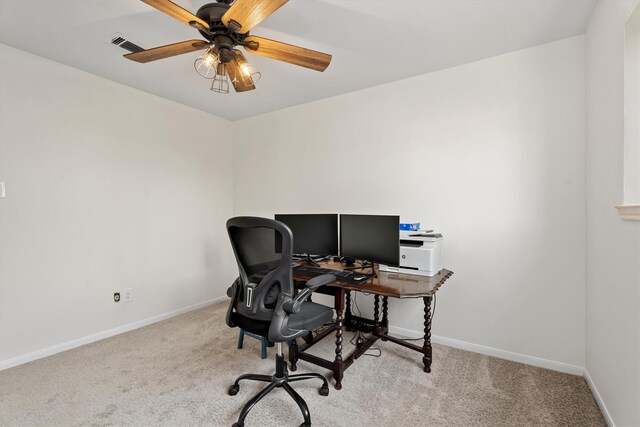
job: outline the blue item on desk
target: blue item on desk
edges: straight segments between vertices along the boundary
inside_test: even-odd
[[[403,231],[418,231],[420,228],[420,223],[400,223],[400,230]]]

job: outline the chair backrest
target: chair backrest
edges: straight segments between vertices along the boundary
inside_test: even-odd
[[[265,336],[267,331],[270,341],[284,341],[295,335],[295,331],[290,331],[286,328],[288,316],[282,308],[282,302],[292,298],[294,291],[292,277],[292,257],[293,237],[290,229],[281,222],[265,218],[253,217],[237,217],[227,220],[227,229],[237,262],[239,274],[232,291],[232,298],[227,315],[227,325],[237,326],[254,333]]]

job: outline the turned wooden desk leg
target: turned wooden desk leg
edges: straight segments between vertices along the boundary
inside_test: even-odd
[[[431,303],[432,297],[428,296],[423,298],[424,304],[424,332],[423,355],[424,372],[430,373],[431,371],[432,356],[431,335]]]
[[[374,329],[377,330],[379,329],[379,308],[380,296],[376,294],[374,297]]]
[[[342,340],[343,330],[342,330],[344,318],[343,319],[344,305],[344,290],[340,289],[335,296],[335,308],[337,317],[336,318],[336,342],[335,357],[333,365],[333,375],[336,382],[335,387],[339,391],[342,387],[341,382],[343,378],[344,370],[344,365],[342,357]]]
[[[352,315],[351,308],[351,291],[347,290],[346,293],[346,302],[345,323],[345,328],[348,332],[349,331],[351,330],[350,325]]]
[[[313,333],[311,330],[306,336],[302,337],[306,344],[312,344],[314,341]]]
[[[295,339],[290,341],[289,348],[289,354],[290,370],[292,371],[296,371],[297,369],[297,356],[298,352],[297,339],[296,341]]]
[[[384,329],[385,333],[389,333],[388,320],[388,298],[387,296],[383,296],[382,301],[382,328]],[[384,338],[380,338],[384,341],[388,341]]]

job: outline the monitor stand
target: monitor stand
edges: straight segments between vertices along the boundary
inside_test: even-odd
[[[297,260],[309,263],[315,266],[320,267],[320,264],[318,264],[318,261],[322,261],[328,258],[328,256],[323,257],[321,256],[312,257],[314,256],[307,254],[296,254],[292,257]]]
[[[362,260],[360,266],[349,267],[345,267],[342,269],[347,270],[358,270],[370,268],[372,272],[368,273],[367,273],[363,271],[362,273],[367,275],[371,275],[371,277],[377,277],[377,275],[375,272],[374,264],[375,263],[364,260]]]
[[[348,267],[353,267],[356,261],[354,258],[346,257],[341,257],[340,256],[339,261],[343,263]],[[351,269],[349,268],[344,268],[347,269]]]

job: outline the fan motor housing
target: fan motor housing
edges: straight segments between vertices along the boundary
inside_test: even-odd
[[[215,50],[219,53],[221,62],[226,63],[230,62],[234,57],[233,52],[234,42],[229,36],[220,34],[214,37],[215,46]]]
[[[228,28],[222,23],[222,17],[231,6],[229,5],[234,0],[220,0],[216,3],[211,3],[203,5],[197,12],[196,16],[209,24],[209,31],[207,32],[200,30],[199,31],[203,37],[212,42],[217,43],[216,41],[217,35],[224,35],[231,39],[233,43],[232,47],[240,43],[250,32],[239,34]]]

